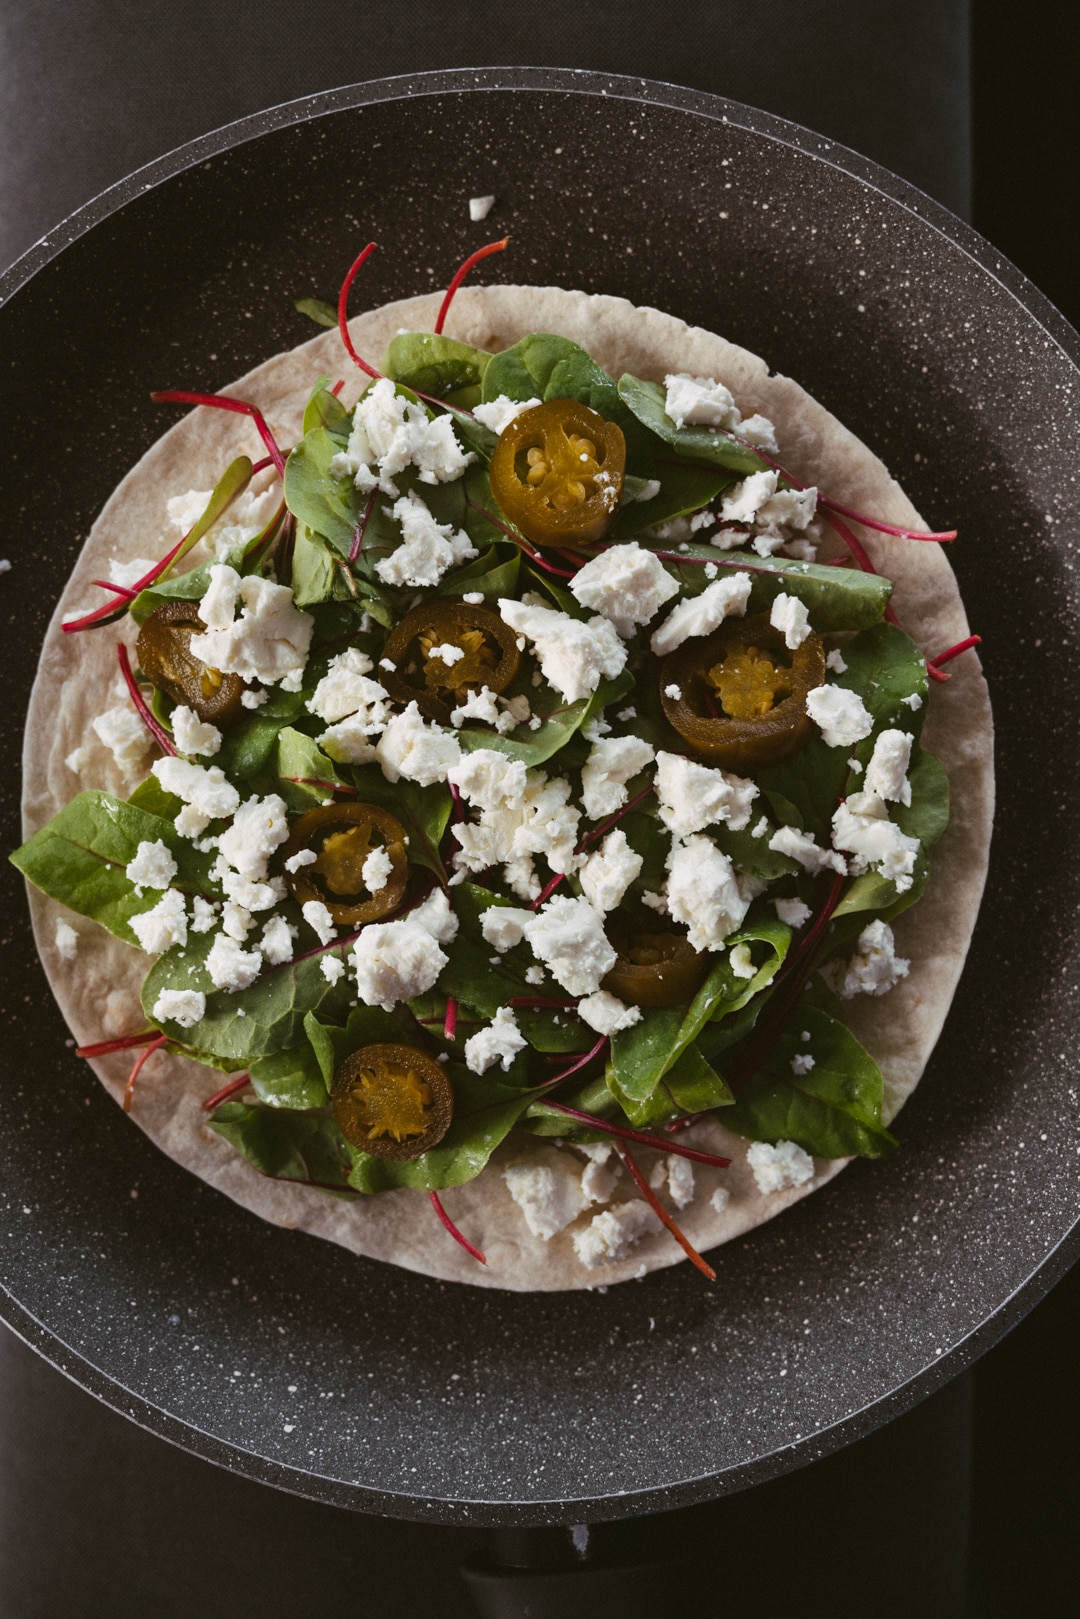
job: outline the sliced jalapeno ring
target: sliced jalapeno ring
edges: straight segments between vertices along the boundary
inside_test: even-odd
[[[448,1078],[439,1063],[420,1049],[402,1044],[388,1043],[366,1046],[348,1056],[335,1072],[331,1090],[331,1105],[337,1124],[348,1141],[361,1150],[377,1156],[398,1161],[415,1158],[437,1144],[448,1131],[453,1116],[453,1092]]]
[[[619,954],[615,965],[603,979],[602,988],[628,1004],[646,1007],[664,1007],[690,1001],[708,973],[709,957],[693,949],[685,935],[673,932],[646,932],[616,942]]]
[[[593,543],[605,535],[618,509],[625,475],[626,447],[622,429],[584,405],[570,399],[555,399],[521,412],[501,434],[493,453],[490,471],[492,491],[503,512],[535,546],[576,547]]]
[[[137,662],[149,681],[177,704],[191,708],[200,719],[220,727],[232,724],[244,715],[241,699],[246,686],[240,677],[207,666],[190,651],[191,636],[205,633],[207,628],[199,613],[199,602],[192,600],[172,599],[155,608],[142,625],[136,645]]]
[[[294,824],[282,851],[285,880],[298,904],[316,900],[325,904],[335,924],[357,927],[387,915],[398,905],[404,893],[408,874],[407,841],[403,827],[389,812],[376,805],[354,802],[324,805],[306,812]],[[384,858],[375,863],[382,883],[373,889],[364,878],[365,863],[380,850]],[[290,871],[289,860],[304,851],[316,857]]]
[[[415,701],[424,716],[446,724],[452,708],[464,702],[467,694],[488,687],[494,694],[503,691],[515,677],[521,661],[516,636],[497,613],[486,607],[455,601],[432,601],[408,613],[394,628],[385,645],[382,657],[396,665],[393,670],[380,670],[380,678],[391,698],[402,705]]]
[[[825,647],[813,631],[794,651],[788,649],[783,634],[772,626],[764,614],[746,618],[728,620],[712,636],[690,639],[662,662],[659,680],[662,706],[669,722],[696,754],[730,770],[751,771],[779,762],[803,746],[814,732],[806,707],[807,694],[825,681]],[[668,695],[670,687],[680,695]]]

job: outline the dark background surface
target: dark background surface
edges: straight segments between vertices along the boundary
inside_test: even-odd
[[[433,67],[526,62],[638,72],[743,99],[818,129],[880,160],[969,218],[1075,320],[1079,305],[1067,230],[1077,192],[1071,53],[1055,47],[1055,7],[1040,8],[1038,32],[1007,28],[1004,7],[975,2],[970,57],[965,5],[765,1],[748,16],[729,4],[690,2],[672,16],[605,0],[589,10],[544,4],[511,21],[503,4],[408,9],[379,2],[321,14],[247,0],[226,13],[210,3],[76,6],[71,0],[9,0],[0,13],[0,258],[5,264],[100,188],[179,143],[266,105],[353,80]],[[0,1362],[0,1612],[17,1616],[58,1613],[79,1580],[80,1613],[121,1612],[119,1590],[141,1611],[213,1615],[212,1591],[227,1599],[251,1545],[291,1546],[297,1554],[272,1562],[277,1613],[308,1611],[314,1578],[351,1600],[366,1566],[358,1520],[224,1476],[133,1429],[68,1385],[5,1335]],[[1068,1603],[1080,1569],[1074,1525],[1080,1495],[1072,1478],[1080,1424],[1074,1390],[1080,1287],[1075,1272],[975,1372],[972,1540],[977,1612],[1010,1616]],[[904,1465],[888,1433],[778,1485],[726,1503],[723,1523],[686,1514],[643,1530],[669,1545],[682,1535],[717,1535],[767,1556],[762,1517],[796,1538],[813,1526],[813,1503],[831,1493],[847,1543],[894,1542],[903,1531],[860,1498],[861,1469]],[[399,1590],[372,1590],[371,1613],[467,1613],[452,1574],[470,1539],[460,1531],[377,1526],[379,1569],[402,1568]],[[943,1431],[961,1422],[966,1392],[955,1393],[919,1419]],[[948,1514],[957,1489],[925,1503],[944,1534],[957,1532]],[[882,1553],[879,1576],[897,1590],[904,1580]],[[906,1594],[909,1613],[949,1611],[939,1607]],[[886,1612],[882,1590],[863,1611]]]

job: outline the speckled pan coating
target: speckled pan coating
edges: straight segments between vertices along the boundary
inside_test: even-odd
[[[898,1128],[903,1149],[892,1163],[854,1167],[807,1203],[720,1253],[714,1288],[686,1266],[596,1295],[481,1294],[347,1257],[334,1247],[263,1225],[157,1154],[72,1056],[30,942],[19,878],[4,867],[2,1271],[8,1322],[79,1383],[160,1435],[247,1475],[334,1503],[435,1521],[536,1523],[629,1515],[733,1491],[816,1457],[870,1430],[966,1366],[1028,1309],[1080,1250],[1080,1113],[1075,1075],[1077,828],[1072,762],[1077,726],[1075,557],[1080,426],[1076,335],[1009,264],[935,204],[853,154],[759,112],[672,87],[565,72],[495,70],[385,81],[282,107],[187,147],[100,198],[0,281],[2,498],[4,712],[3,756],[16,760],[29,683],[50,605],[98,508],[163,425],[146,402],[152,386],[213,387],[310,332],[291,299],[332,294],[358,242],[379,239],[362,295],[373,303],[438,286],[470,247],[509,230],[515,259],[488,266],[495,277],[615,292],[725,333],[800,380],[884,457],[930,521],[962,527],[955,559],[996,702],[1000,812],[984,914],[944,1038]],[[17,843],[17,781],[3,780],[4,842]],[[490,192],[499,200],[485,225],[469,224],[467,198]]]

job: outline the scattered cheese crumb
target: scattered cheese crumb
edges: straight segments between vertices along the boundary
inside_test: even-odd
[[[496,196],[492,195],[469,198],[469,214],[471,222],[479,222],[486,219],[496,200]]]
[[[492,1023],[481,1029],[466,1041],[465,1050],[466,1065],[473,1073],[482,1074],[496,1062],[500,1062],[503,1071],[508,1071],[515,1055],[527,1046],[528,1042],[518,1028],[513,1010],[509,1007],[500,1007]]]
[[[205,1014],[206,996],[200,991],[163,989],[159,994],[152,1010],[152,1016],[159,1022],[170,1021],[183,1028],[190,1028],[199,1022]]]
[[[782,1140],[773,1145],[761,1141],[752,1143],[747,1152],[747,1162],[752,1171],[759,1190],[764,1193],[778,1192],[790,1187],[797,1187],[811,1180],[814,1174],[813,1158],[792,1141]]]

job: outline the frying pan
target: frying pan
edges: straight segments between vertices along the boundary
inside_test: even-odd
[[[2,1274],[4,1319],[74,1381],[160,1436],[250,1477],[327,1502],[437,1523],[527,1525],[621,1517],[720,1496],[801,1465],[865,1434],[940,1386],[1002,1336],[1064,1271],[1080,1249],[1080,1110],[1072,1052],[1076,983],[1077,809],[1061,766],[1076,733],[1075,467],[1080,463],[1076,335],[1018,272],[938,205],[869,162],[777,118],[673,86],[566,71],[494,69],[385,80],[295,102],[196,141],[107,192],[36,248],[1,281],[4,556],[4,758],[14,762],[38,648],[56,594],[102,501],[164,426],[147,400],[153,386],[219,388],[267,355],[311,335],[292,300],[332,294],[359,243],[374,235],[384,249],[366,267],[363,294],[372,304],[438,287],[479,238],[465,201],[494,192],[493,230],[514,240],[490,276],[618,293],[720,331],[799,379],[887,460],[930,522],[961,527],[954,558],[996,701],[1000,810],[987,896],[960,992],[922,1085],[900,1120],[901,1150],[890,1163],[856,1164],[807,1202],[717,1254],[714,1287],[686,1265],[602,1292],[518,1296],[434,1282],[261,1223],[164,1158],[119,1113],[72,1051],[33,951],[19,879],[4,867]],[[19,841],[14,765],[2,781],[5,844]]]

